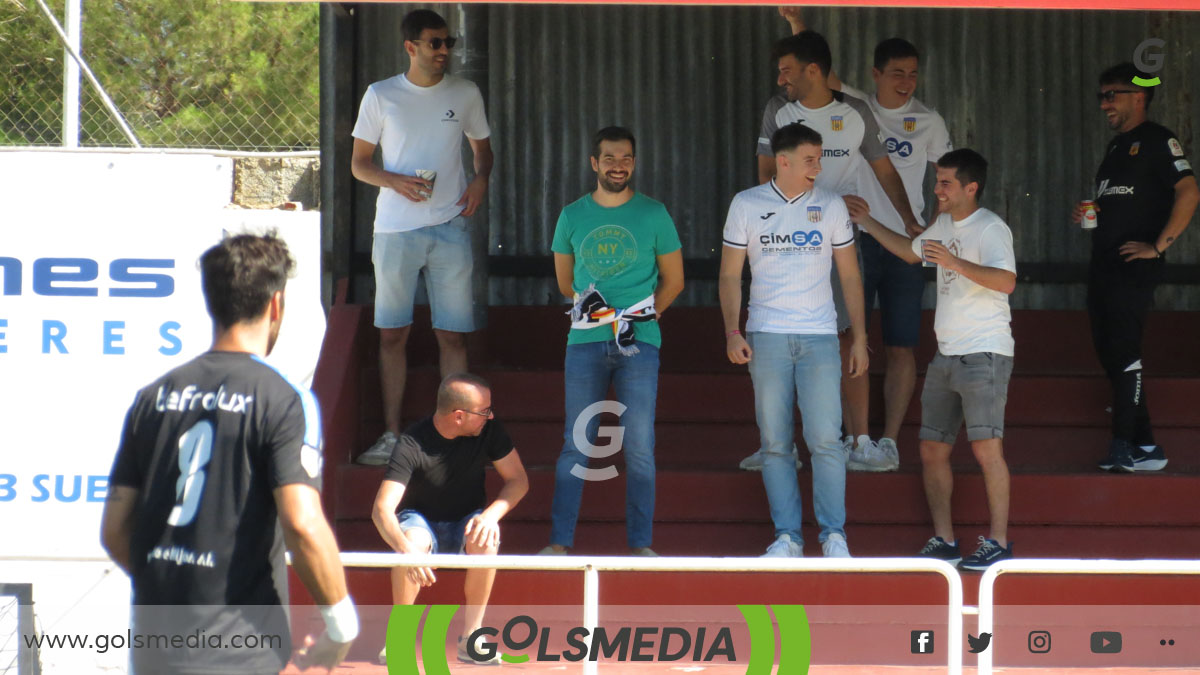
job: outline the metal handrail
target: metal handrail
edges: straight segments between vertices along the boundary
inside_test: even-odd
[[[963,589],[961,578],[954,567],[941,560],[914,558],[820,558],[806,559],[687,557],[635,557],[527,555],[471,555],[346,552],[340,555],[344,565],[354,567],[437,567],[455,569],[485,569],[579,571],[584,572],[584,627],[593,628],[598,625],[599,607],[599,572],[629,571],[644,572],[776,572],[799,573],[822,572],[851,573],[939,573],[948,582],[948,633],[947,666],[949,675],[962,675],[962,650],[954,647],[962,644]],[[597,662],[588,660],[585,664],[585,673],[596,673]]]
[[[1000,574],[1140,574],[1145,575],[1200,574],[1200,560],[1095,560],[1045,559],[1022,559],[1001,561],[990,566],[981,577],[979,591],[979,614],[978,631],[993,633],[992,645],[977,656],[978,675],[992,675],[992,655],[996,649],[996,638],[994,634],[994,585]]]

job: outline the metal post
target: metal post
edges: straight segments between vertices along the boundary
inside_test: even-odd
[[[583,626],[589,630],[587,642],[590,655],[591,646],[598,626],[599,604],[599,580],[598,571],[593,565],[588,565],[584,571],[584,619]],[[598,671],[598,661],[587,658],[584,662],[584,675],[595,675]]]
[[[64,47],[63,119],[62,134],[64,147],[75,148],[79,145],[80,99],[80,67],[70,55],[70,51]],[[81,51],[81,0],[67,0],[65,14],[67,42],[77,53]]]

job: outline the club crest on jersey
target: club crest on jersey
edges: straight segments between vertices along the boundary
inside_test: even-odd
[[[914,132],[916,128],[916,117],[904,117],[903,120],[903,127],[906,132]]]
[[[807,211],[808,221],[815,223],[821,222],[822,218],[822,208],[819,206],[808,206]]]
[[[1129,152],[1129,156],[1135,156],[1139,153],[1140,149],[1141,142],[1136,140],[1131,146]]]
[[[1182,147],[1178,140],[1174,138],[1168,140],[1168,145],[1172,155],[1179,157],[1184,157],[1184,152]]]
[[[831,116],[831,125],[832,131],[843,131],[843,116]]]

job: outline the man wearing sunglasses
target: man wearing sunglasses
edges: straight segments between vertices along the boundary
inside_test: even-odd
[[[375,498],[372,518],[383,539],[396,553],[498,554],[500,542],[499,522],[528,492],[528,477],[511,439],[493,413],[490,385],[480,376],[462,373],[446,377],[438,388],[436,413],[413,424],[401,435],[388,462],[387,472]],[[466,614],[457,652],[460,662],[499,665],[500,657],[481,658],[477,644],[472,651],[465,640],[480,627],[495,576],[495,569],[473,569],[466,571],[464,583]],[[393,603],[399,605],[413,605],[421,589],[436,582],[432,567],[395,567],[391,575]],[[487,505],[485,489],[485,466],[491,464],[503,482],[496,499]],[[386,650],[379,653],[380,663],[386,663]]]
[[[351,171],[358,180],[380,188],[376,206],[372,255],[376,284],[374,324],[380,329],[380,373],[385,431],[376,443],[356,459],[360,464],[386,464],[399,438],[407,366],[406,345],[413,320],[413,308],[419,275],[424,274],[443,376],[467,370],[466,334],[474,330],[471,237],[466,219],[475,213],[484,198],[493,161],[482,97],[475,83],[446,74],[450,50],[455,44],[443,17],[424,9],[410,12],[401,23],[410,64],[407,72],[370,85],[363,97],[354,133]],[[462,138],[465,134],[474,155],[474,179],[468,184],[461,159]],[[372,159],[377,147],[381,147],[381,166]]]
[[[1154,441],[1142,376],[1142,338],[1146,314],[1163,273],[1165,253],[1187,227],[1200,199],[1193,171],[1174,132],[1147,119],[1147,110],[1154,95],[1154,87],[1140,87],[1134,80],[1149,78],[1129,62],[1110,67],[1100,77],[1099,105],[1116,137],[1109,143],[1096,177],[1097,226],[1093,233],[1087,304],[1095,348],[1112,387],[1112,438],[1108,457],[1099,463],[1100,469],[1117,472],[1158,471],[1168,464],[1162,447]],[[1083,208],[1077,204],[1072,215],[1075,223],[1080,222]]]

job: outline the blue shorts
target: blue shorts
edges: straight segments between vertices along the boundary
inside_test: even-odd
[[[482,509],[477,510],[458,521],[435,522],[431,523],[417,511],[412,509],[404,509],[397,514],[398,523],[402,531],[406,532],[411,529],[418,528],[425,530],[430,536],[432,543],[431,553],[443,552],[448,553],[464,553],[464,534],[466,525],[473,518],[482,513]]]
[[[379,328],[399,328],[411,325],[419,275],[423,272],[431,311],[433,328],[446,331],[464,333],[474,331],[472,284],[473,261],[470,236],[466,219],[459,216],[447,222],[403,232],[374,233],[372,252],[376,284],[374,324]]]
[[[886,346],[905,347],[916,347],[919,340],[922,299],[925,283],[921,266],[907,263],[887,250],[872,236],[864,232],[859,237],[860,249],[862,253],[865,303],[869,315],[878,295],[880,305],[883,341]]]

